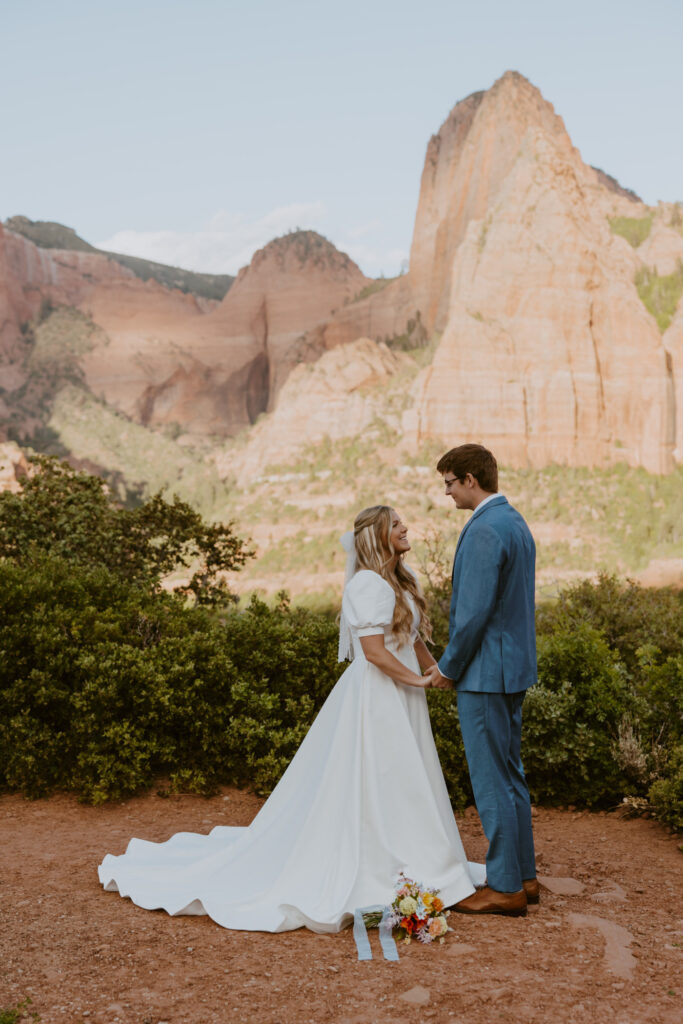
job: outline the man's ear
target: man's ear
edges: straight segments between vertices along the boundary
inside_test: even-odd
[[[471,472],[467,472],[465,476],[465,482],[467,486],[471,488],[477,485],[477,481],[473,476]]]

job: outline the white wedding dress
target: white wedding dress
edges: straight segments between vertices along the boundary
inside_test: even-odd
[[[418,618],[414,608],[414,631],[411,644],[398,648],[390,632],[395,600],[393,589],[376,573],[363,570],[352,578],[344,591],[343,610],[353,635],[354,659],[334,687],[281,780],[249,827],[216,827],[207,835],[180,832],[161,844],[133,838],[123,856],[106,855],[97,872],[105,889],[119,893],[145,909],[163,908],[170,914],[206,914],[225,928],[278,932],[305,926],[317,932],[335,932],[351,923],[354,908],[391,902],[396,875],[401,871],[427,886],[439,888],[446,906],[473,894],[475,885],[484,883],[484,866],[468,864],[452,811],[432,735],[425,693],[422,689],[396,683],[365,659],[359,637],[384,633],[385,644],[405,665],[420,672],[413,648]]]

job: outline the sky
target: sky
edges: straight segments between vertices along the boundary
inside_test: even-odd
[[[427,142],[459,99],[489,86],[509,68],[523,73],[553,104],[586,162],[601,167],[648,202],[683,200],[683,59],[683,0],[443,0],[191,0],[2,0],[0,7],[0,220],[16,214],[64,223],[97,246],[205,272],[234,274],[270,239],[298,227],[318,230],[357,261],[366,274],[391,276],[406,268]]]

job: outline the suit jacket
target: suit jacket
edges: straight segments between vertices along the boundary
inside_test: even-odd
[[[461,533],[455,552],[448,646],[439,662],[439,670],[454,681],[456,689],[469,691],[516,693],[524,690],[537,681],[535,625],[535,544],[524,518],[500,495],[476,509]]]

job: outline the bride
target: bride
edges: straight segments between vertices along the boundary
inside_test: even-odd
[[[484,880],[484,866],[468,864],[454,819],[432,735],[424,689],[428,684],[419,672],[435,663],[418,631],[429,635],[429,622],[416,578],[403,562],[409,547],[406,528],[393,508],[374,505],[357,515],[353,533],[342,538],[348,557],[340,627],[340,659],[353,659],[337,682],[284,775],[249,827],[215,827],[209,835],[180,832],[161,844],[133,838],[122,856],[107,854],[97,870],[104,889],[122,894],[144,909],[164,908],[169,914],[206,914],[225,928],[278,932],[305,926],[317,932],[336,932],[351,923],[355,908],[391,902],[395,877],[402,871],[426,885],[440,889],[445,906],[469,897]]]

